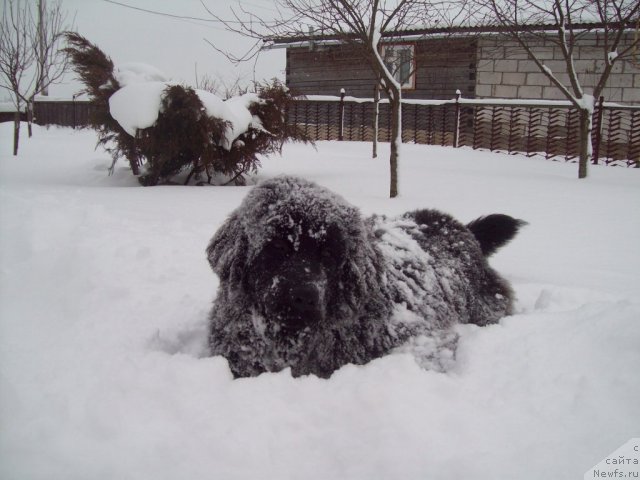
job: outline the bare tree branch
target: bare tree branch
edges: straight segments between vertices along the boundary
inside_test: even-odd
[[[3,0],[3,13],[0,25],[0,72],[2,76],[0,86],[12,92],[12,99],[16,109],[20,109],[21,105],[28,101],[29,93],[33,88],[35,81],[34,77],[27,78],[27,73],[34,63],[35,57],[35,52],[31,43],[33,36],[32,12],[29,4],[18,5],[15,0]]]
[[[482,18],[487,23],[497,24],[504,28],[507,36],[516,41],[546,76],[580,112],[581,135],[580,146],[579,177],[584,178],[587,174],[587,167],[591,154],[590,142],[594,98],[600,97],[617,62],[630,58],[640,45],[640,39],[637,35],[633,40],[627,33],[630,25],[640,21],[640,2],[636,0],[472,0],[477,4],[480,12],[486,3],[493,19],[486,15]],[[599,23],[603,66],[595,86],[590,94],[586,92],[580,80],[580,73],[576,67],[574,55],[581,42],[590,32],[586,22]],[[561,81],[557,74],[545,65],[545,60],[539,56],[536,46],[542,42],[549,42],[558,47],[566,67],[568,82]],[[537,25],[554,25],[555,32],[542,31],[536,32],[531,29]]]
[[[29,109],[29,127],[31,123],[32,104],[35,96],[50,85],[58,81],[67,69],[66,56],[59,47],[63,31],[66,27],[66,14],[62,11],[61,0],[57,0],[50,6],[43,0],[39,0],[37,13],[31,7],[31,3],[17,0],[3,0],[2,18],[0,22],[0,87],[11,92],[13,102],[17,112],[21,111],[25,104]],[[19,114],[14,120],[14,155],[17,155],[19,137],[20,121]]]
[[[276,14],[272,19],[263,19],[244,8],[240,1],[237,8],[230,9],[231,18],[226,20],[215,14],[201,1],[210,15],[225,25],[228,30],[256,40],[267,45],[278,38],[289,38],[304,37],[313,39],[313,35],[329,36],[357,51],[369,65],[389,99],[392,112],[392,137],[390,163],[391,168],[390,197],[398,195],[397,174],[398,151],[401,140],[401,105],[402,87],[396,79],[395,67],[386,64],[381,55],[381,39],[391,40],[404,30],[432,26],[444,21],[450,14],[459,21],[463,16],[464,9],[451,10],[451,2],[436,0],[275,0]],[[243,61],[254,57],[248,53],[234,60]],[[234,55],[226,55],[231,59]]]
[[[34,32],[34,38],[30,41],[35,47],[36,82],[35,89],[36,93],[45,93],[48,87],[61,78],[68,69],[67,57],[59,47],[64,32],[70,28],[67,19],[67,14],[62,9],[61,0],[49,4],[43,0],[38,0],[38,17],[36,21],[37,26]]]

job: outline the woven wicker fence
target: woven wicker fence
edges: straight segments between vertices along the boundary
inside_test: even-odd
[[[578,161],[579,113],[569,102],[558,101],[550,102],[534,101],[482,100],[457,98],[445,101],[421,100],[403,100],[403,142],[459,147],[466,146],[479,149],[531,155],[542,154],[548,158]],[[310,96],[295,102],[288,114],[289,121],[297,123],[315,140],[326,140],[372,141],[374,135],[375,105],[372,99],[361,99],[343,96]],[[600,163],[640,167],[640,107],[604,103],[600,100],[594,112],[593,145],[593,163]],[[35,103],[35,122],[42,125],[86,126],[94,106],[85,101],[40,101]],[[391,112],[387,102],[381,101],[378,106],[378,141],[389,141],[391,136]]]
[[[579,146],[579,111],[568,102],[559,101],[549,102],[538,101],[478,100],[458,98],[446,101],[403,100],[403,142],[458,147],[463,146],[494,151],[531,155],[542,154],[547,158],[577,161]],[[297,123],[308,135],[317,140],[372,141],[374,136],[375,106],[372,99],[358,99],[351,97],[310,96],[295,102],[289,113],[289,121]],[[593,163],[600,163],[640,167],[640,107],[609,104],[600,101],[594,110],[593,147]],[[378,141],[389,141],[391,136],[391,113],[388,103],[381,101],[379,105],[379,117]]]

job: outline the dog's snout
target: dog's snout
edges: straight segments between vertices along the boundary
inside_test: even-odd
[[[320,305],[320,290],[313,284],[300,284],[294,286],[291,290],[290,296],[293,309],[302,312],[312,311]]]
[[[322,287],[313,282],[305,281],[290,282],[292,281],[281,281],[277,287],[277,292],[273,298],[274,302],[271,306],[274,317],[279,319],[283,327],[288,330],[300,330],[321,321],[324,315],[323,296],[323,292]]]
[[[272,271],[272,275],[266,279],[268,286],[265,290],[261,307],[264,317],[278,322],[284,332],[293,333],[324,323],[327,307],[325,303],[327,299],[327,276],[322,264],[311,262],[297,255],[293,255]]]

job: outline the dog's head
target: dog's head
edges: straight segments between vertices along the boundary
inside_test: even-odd
[[[325,323],[329,317],[335,316],[335,297],[338,292],[333,291],[333,277],[339,272],[344,271],[347,260],[344,237],[340,229],[330,225],[318,236],[310,234],[304,219],[292,220],[296,229],[285,228],[276,230],[275,235],[267,239],[255,256],[247,263],[247,273],[243,278],[242,290],[253,295],[256,309],[264,318],[277,321],[285,330],[295,331],[317,323]]]
[[[362,298],[375,298],[375,291],[380,288],[379,269],[376,265],[380,258],[359,211],[337,195],[311,182],[296,177],[278,177],[254,187],[214,236],[207,250],[209,262],[220,279],[222,288],[226,288],[230,298],[236,295],[244,301],[248,299],[253,312],[258,314],[270,324],[285,333],[299,332],[314,325],[349,321],[361,307]]]

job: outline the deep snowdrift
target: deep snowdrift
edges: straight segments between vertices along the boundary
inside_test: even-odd
[[[370,144],[321,142],[317,151],[305,146],[285,146],[284,157],[266,158],[259,179],[285,172],[303,176],[331,188],[367,213],[395,214],[420,207],[440,208],[465,222],[487,213],[505,212],[531,223],[490,262],[514,284],[518,313],[489,328],[460,327],[461,340],[455,365],[447,374],[421,370],[409,354],[394,354],[363,367],[346,366],[327,381],[312,377],[292,379],[288,372],[233,381],[223,358],[203,358],[207,313],[217,285],[203,254],[209,238],[251,187],[140,187],[123,165],[109,178],[109,155],[93,149],[93,132],[37,128],[32,139],[23,138],[20,157],[10,156],[12,125],[0,124],[0,477],[4,479],[186,479],[313,478],[386,479],[391,478],[574,479],[639,432],[640,286],[640,170],[594,167],[589,178],[578,182],[576,165],[459,149],[404,145],[400,169],[400,198],[388,200],[386,145],[377,161],[369,158]]]

